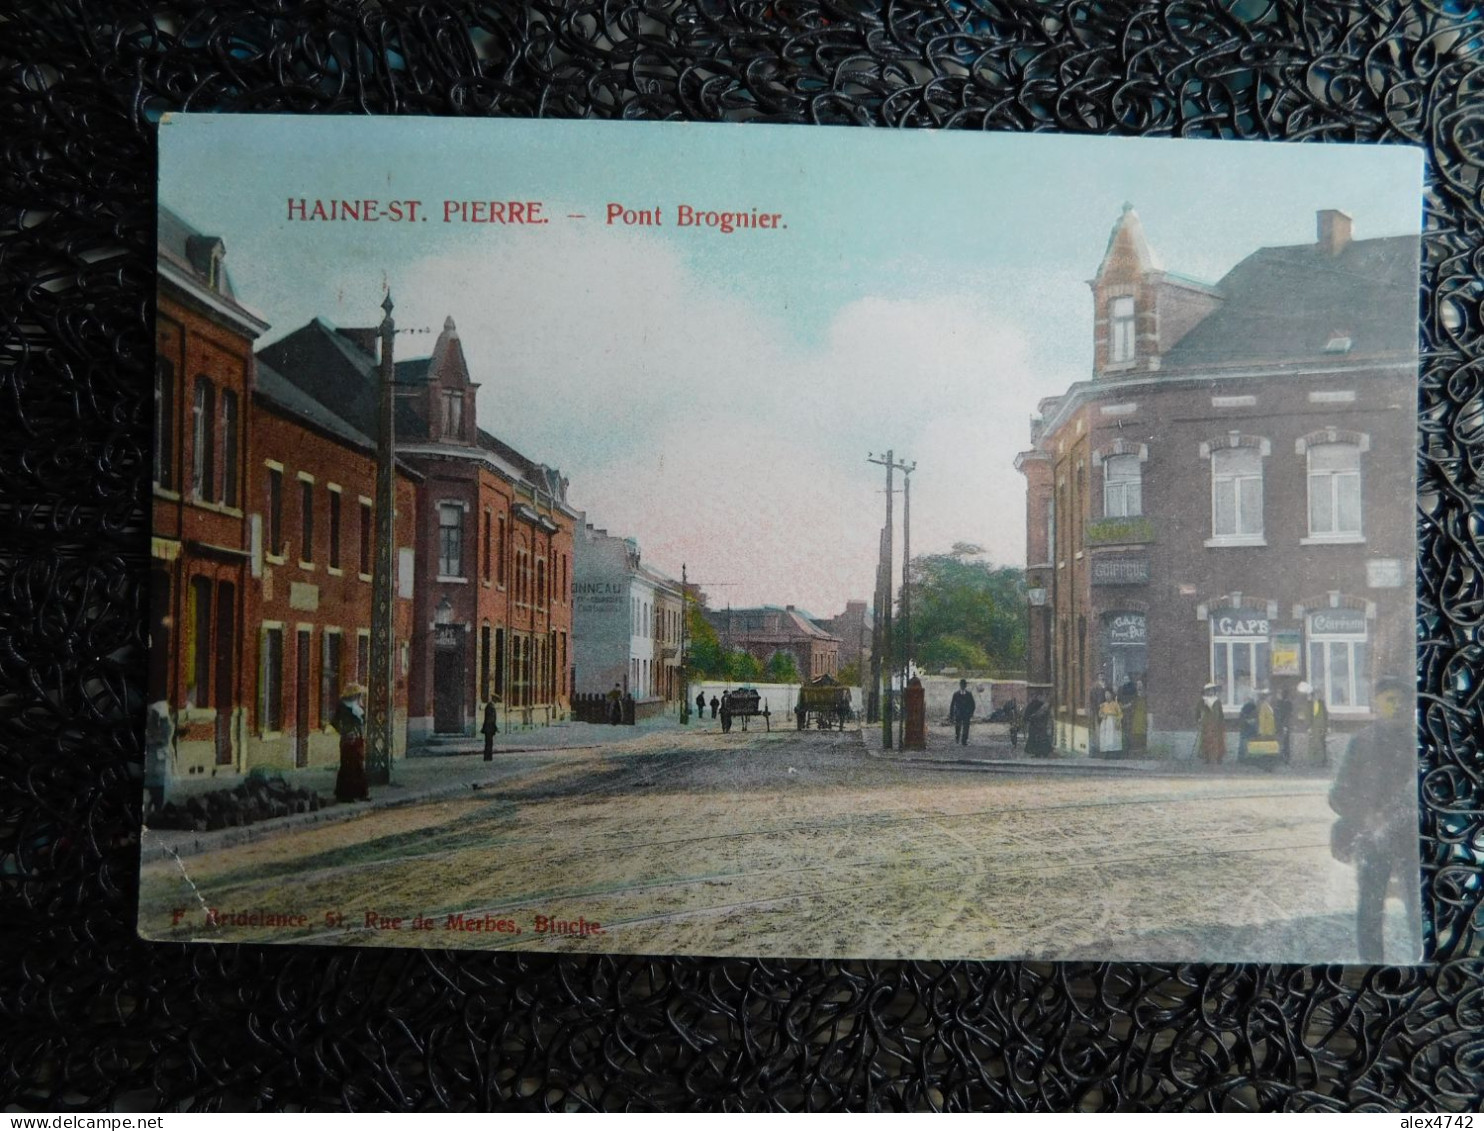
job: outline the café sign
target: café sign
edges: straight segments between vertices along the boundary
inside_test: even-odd
[[[1255,610],[1242,610],[1238,609],[1216,614],[1211,619],[1213,635],[1218,638],[1269,637],[1271,630],[1270,622],[1265,614]]]
[[[1147,640],[1147,631],[1146,620],[1143,614],[1135,613],[1114,614],[1109,620],[1109,641],[1113,644],[1145,644]]]

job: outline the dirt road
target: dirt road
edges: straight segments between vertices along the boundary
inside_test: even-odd
[[[1330,859],[1324,781],[1250,776],[1006,774],[968,767],[900,763],[869,756],[857,733],[659,734],[611,749],[560,754],[499,786],[461,798],[377,812],[349,821],[145,867],[142,887],[143,931],[152,938],[780,956],[1129,958],[1336,961],[1353,956],[1354,874]]]

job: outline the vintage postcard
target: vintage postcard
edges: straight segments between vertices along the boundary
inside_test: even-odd
[[[1415,724],[1414,501],[1421,152],[1401,147],[1196,142],[730,125],[172,115],[161,122],[149,690],[140,933],[157,940],[758,956],[1421,962]]]

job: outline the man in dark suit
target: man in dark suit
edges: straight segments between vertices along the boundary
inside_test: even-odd
[[[968,691],[966,679],[961,679],[959,690],[953,695],[950,707],[950,718],[955,727],[955,742],[966,746],[975,705],[974,695]]]

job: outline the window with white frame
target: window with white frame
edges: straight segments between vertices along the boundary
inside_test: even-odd
[[[1212,532],[1215,539],[1260,539],[1263,534],[1263,470],[1261,449],[1251,446],[1219,448],[1211,453],[1212,499]]]
[[[1363,609],[1325,609],[1310,614],[1306,619],[1308,651],[1307,660],[1308,678],[1315,696],[1320,697],[1333,713],[1358,712],[1368,710],[1369,662],[1366,618]]]
[[[446,577],[463,577],[463,509],[459,504],[444,503],[439,505],[439,575]]]
[[[1141,480],[1141,464],[1137,454],[1107,456],[1103,462],[1104,486],[1104,517],[1133,517],[1142,515]]]
[[[1112,298],[1109,308],[1109,362],[1118,363],[1132,361],[1135,356],[1135,307],[1134,300],[1130,295]]]
[[[1362,534],[1361,509],[1360,446],[1352,443],[1326,443],[1310,445],[1307,449],[1308,471],[1309,533],[1311,537],[1358,538]]]
[[[1265,613],[1255,610],[1231,609],[1213,613],[1210,618],[1211,650],[1210,681],[1220,685],[1223,705],[1230,710],[1237,710],[1260,689],[1267,686],[1270,673],[1270,622]]]

